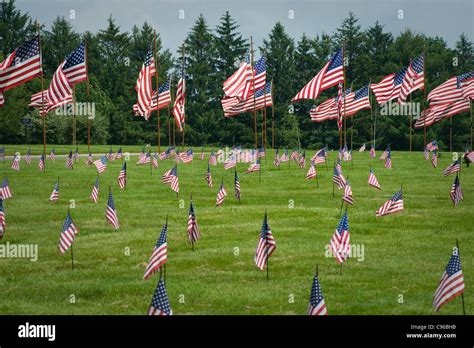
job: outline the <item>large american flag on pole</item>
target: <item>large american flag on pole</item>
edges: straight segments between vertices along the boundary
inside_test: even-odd
[[[145,59],[139,74],[135,87],[137,94],[137,102],[133,108],[136,114],[136,115],[144,117],[147,121],[149,118],[151,113],[150,108],[153,96],[152,77],[156,74],[155,65],[153,54],[153,48],[150,46],[145,57]]]
[[[465,285],[464,282],[464,276],[462,270],[460,257],[458,248],[456,247],[453,251],[447,266],[445,270],[442,274],[438,287],[435,292],[433,303],[434,311],[438,311],[441,307],[464,292]]]
[[[349,226],[348,221],[347,212],[345,212],[340,221],[334,233],[330,242],[331,248],[334,256],[339,264],[345,261],[349,258],[350,254],[350,239]]]
[[[184,61],[181,70],[181,75],[177,85],[176,97],[173,109],[173,116],[174,114],[176,124],[180,132],[182,132],[184,128],[185,122],[185,107],[186,87],[186,83],[184,67]]]
[[[259,241],[257,247],[254,261],[258,268],[263,271],[264,270],[269,258],[276,249],[276,244],[272,233],[268,224],[266,212],[265,214],[263,222],[260,233]]]
[[[170,84],[170,80],[168,80],[158,88],[158,92],[155,91],[152,98],[151,107],[151,111],[153,111],[157,109],[160,109],[170,104],[171,102]]]
[[[150,315],[155,315],[159,316],[172,315],[173,313],[172,311],[164,282],[160,278],[149,308],[147,314]]]
[[[71,246],[74,241],[75,237],[79,231],[72,219],[69,212],[68,211],[63,227],[60,237],[59,244],[58,248],[60,252],[60,254],[63,254],[67,252],[67,251]]]
[[[332,56],[320,72],[300,90],[296,96],[292,100],[292,102],[303,99],[312,99],[314,100],[318,98],[322,91],[335,85],[344,80],[343,67],[343,49],[339,48]]]
[[[311,316],[322,315],[326,315],[328,314],[323,295],[320,284],[318,278],[318,273],[314,277],[312,284],[309,302],[307,312],[307,314]]]
[[[233,116],[249,111],[258,110],[272,105],[271,82],[267,82],[264,87],[259,90],[255,92],[255,101],[252,93],[247,99],[246,99],[229,104],[227,98],[225,98],[221,101],[224,112],[224,117],[229,117]]]
[[[435,105],[451,103],[463,99],[463,92],[471,86],[474,86],[474,71],[470,71],[459,75],[452,77],[442,84],[435,88],[428,94],[427,98],[429,101],[431,106]]]
[[[386,202],[376,211],[376,216],[378,217],[387,215],[395,213],[403,210],[403,195],[402,190],[401,190],[396,193]]]
[[[404,67],[396,73],[386,76],[382,81],[377,84],[371,84],[370,86],[373,91],[377,101],[380,105],[384,104],[391,100],[399,97],[402,85],[407,69],[408,68]]]
[[[410,62],[402,83],[401,86],[399,98],[399,102],[405,102],[408,95],[414,91],[418,89],[423,89],[425,77],[424,76],[424,55],[423,53]]]
[[[167,222],[163,226],[162,230],[147,264],[143,278],[145,280],[158,271],[167,261],[168,250],[167,245]]]
[[[249,85],[251,85],[252,79],[252,68],[250,64],[248,54],[247,54],[237,70],[224,82],[223,87],[224,94],[228,97],[235,97],[240,100],[249,98],[249,91],[253,88],[249,88]]]
[[[266,85],[266,58],[263,56],[255,63],[254,68],[254,79],[253,88],[256,92],[262,88]]]
[[[446,119],[462,112],[469,111],[470,109],[470,104],[469,100],[462,99],[451,103],[439,104],[431,106],[420,114],[416,121],[414,125],[415,128],[420,128],[426,126],[430,126],[444,119]]]

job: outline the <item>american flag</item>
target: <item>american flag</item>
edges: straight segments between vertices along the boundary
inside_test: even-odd
[[[254,82],[253,87],[255,91],[259,90],[265,86],[266,82],[266,58],[263,56],[255,63],[254,68]]]
[[[170,175],[174,167],[164,173],[162,177],[162,179],[161,179],[163,184],[167,184],[169,185],[171,183],[172,179]]]
[[[184,164],[189,163],[193,161],[193,149],[186,150],[188,151],[182,153],[180,157],[181,160]]]
[[[147,121],[149,119],[151,112],[150,108],[151,108],[152,99],[153,95],[152,78],[156,73],[152,47],[150,46],[146,55],[145,60],[141,68],[135,87],[137,94],[137,103],[133,107],[136,115],[144,117]]]
[[[457,206],[463,198],[463,196],[460,182],[458,173],[456,176],[450,192],[450,196],[454,206]]]
[[[468,152],[467,150],[466,153],[465,152],[464,157],[468,159],[470,162],[474,162],[474,151]]]
[[[447,104],[452,103],[458,101],[463,98],[463,93],[466,89],[474,84],[474,71],[471,71],[452,77],[442,84],[434,89],[428,94],[427,98],[431,105]]]
[[[424,154],[424,158],[425,160],[429,160],[429,152],[428,147],[425,147]]]
[[[311,289],[310,297],[307,312],[307,314],[311,316],[322,315],[326,315],[328,314],[324,299],[318,278],[317,273],[314,277]]]
[[[127,178],[126,169],[126,162],[124,162],[121,170],[119,173],[119,175],[117,181],[120,188],[123,189],[126,187]]]
[[[408,95],[414,91],[418,89],[424,89],[424,55],[422,54],[410,62],[402,83],[401,86],[399,98],[399,102],[404,103]]]
[[[338,99],[342,93],[342,90],[336,97],[327,99],[316,107],[310,110],[310,115],[311,121],[318,122],[326,121],[327,120],[338,119],[338,124],[339,126],[338,110],[337,105]]]
[[[333,182],[337,185],[339,189],[344,188],[346,181],[346,180],[344,177],[340,168],[340,164],[335,164],[334,169],[333,178]]]
[[[209,164],[214,166],[217,165],[217,159],[213,149],[212,148],[211,152],[208,162]]]
[[[85,52],[85,42],[82,42],[78,48],[71,53],[69,55],[65,60],[65,64],[63,68],[64,73],[69,80],[71,84],[73,84],[87,80],[88,76],[87,75],[86,59]]]
[[[332,237],[330,242],[331,248],[336,259],[338,263],[342,263],[348,259],[350,255],[350,237],[348,219],[347,212],[345,212],[340,221],[338,226],[335,231]]]
[[[157,167],[158,169],[158,154],[155,152],[153,156],[152,163],[152,167],[156,169]]]
[[[444,119],[446,119],[462,112],[469,111],[470,109],[470,104],[469,100],[463,100],[465,99],[454,102],[443,104],[435,105],[431,106],[420,114],[415,123],[414,128],[420,128],[426,126],[430,126]]]
[[[241,197],[241,193],[240,182],[238,178],[237,172],[235,169],[234,182],[235,198],[239,200],[240,202]]]
[[[220,189],[217,195],[216,202],[216,206],[220,206],[223,204],[224,200],[227,195],[227,193],[224,186],[223,181],[223,179],[220,186]]]
[[[20,171],[20,156],[19,154],[15,154],[13,158],[12,165],[11,163],[11,168],[16,171]]]
[[[385,166],[387,169],[391,169],[392,167],[391,152],[392,151],[388,150],[388,153],[385,160]]]
[[[288,150],[289,149],[285,149],[285,152],[281,155],[280,160],[282,162],[287,162],[289,161]]]
[[[435,150],[434,152],[433,150],[431,162],[433,167],[436,168],[437,166],[438,160],[437,151]]]
[[[145,271],[143,278],[145,280],[155,273],[166,263],[168,259],[167,257],[168,253],[167,242],[167,223],[165,223],[162,229],[159,237],[156,243],[147,265]]]
[[[92,189],[90,197],[91,199],[94,203],[98,203],[99,193],[99,177],[97,177],[94,185]]]
[[[279,154],[279,150],[277,147],[275,154],[273,165],[278,168],[280,167],[281,162]]]
[[[59,179],[55,184],[52,192],[49,199],[51,202],[56,201],[59,199]]]
[[[147,315],[155,315],[159,316],[172,315],[173,313],[170,304],[165,285],[161,279],[160,279],[151,302],[150,306],[148,310]]]
[[[109,190],[109,194],[106,212],[106,221],[113,226],[115,230],[119,229],[119,223],[117,214],[111,190]]]
[[[313,161],[316,166],[316,164],[325,163],[326,161],[326,152],[325,148],[321,148],[323,149],[318,150],[315,154],[311,159],[311,161]]]
[[[373,158],[377,157],[376,156],[376,153],[374,145],[371,145],[370,153],[370,157]]]
[[[432,151],[438,150],[439,148],[436,140],[434,140],[432,141],[426,145],[427,150],[431,152]]]
[[[87,161],[86,159],[85,164],[89,166],[93,164],[93,160],[92,153],[89,153],[87,157]]]
[[[300,154],[297,150],[293,150],[292,155],[291,153],[290,159],[295,161],[298,162],[299,160]]]
[[[109,150],[108,154],[107,155],[107,159],[110,161],[114,161],[116,157],[117,156],[113,153],[112,146]]]
[[[320,72],[310,81],[306,84],[303,88],[292,100],[293,101],[304,99],[310,99],[315,100],[318,98],[322,91],[335,85],[344,80],[343,71],[343,51],[340,47],[333,55]]]
[[[349,180],[347,180],[344,188],[344,192],[342,198],[342,200],[351,205],[353,204],[353,196],[352,189],[350,185]]]
[[[458,248],[456,247],[453,251],[447,266],[441,277],[438,287],[435,292],[433,303],[434,311],[438,311],[442,306],[463,293],[465,287],[464,280],[464,276],[462,270],[460,257]]]
[[[200,160],[204,160],[204,150],[202,145],[201,150],[200,157],[199,158]]]
[[[249,63],[249,58],[247,54],[244,59],[241,63],[239,68],[224,82],[223,87],[224,94],[228,97],[235,97],[239,99],[244,100],[248,98],[248,95],[252,81],[253,74],[251,65]]]
[[[358,151],[360,152],[364,152],[366,149],[366,143],[364,143],[359,149]]]
[[[460,171],[461,169],[461,160],[459,159],[455,161],[444,170],[443,175],[445,177],[454,173],[456,173]]]
[[[306,164],[305,151],[303,151],[303,154],[299,157],[298,162],[300,168],[303,169],[306,167]]]
[[[390,152],[390,145],[388,145],[386,149],[382,154],[380,157],[380,160],[385,160],[389,154]]]
[[[401,190],[396,193],[386,202],[376,211],[376,216],[378,217],[387,215],[395,213],[403,210],[403,195]]]
[[[0,198],[0,240],[2,239],[4,234],[6,230],[6,221],[4,209],[3,204],[3,200],[4,199]]]
[[[144,156],[139,156],[139,160],[136,163],[136,165],[142,165],[147,164],[151,162],[151,154],[149,150]]]
[[[315,178],[317,174],[316,171],[315,165],[313,161],[311,161],[309,169],[306,175],[306,179],[311,179]]]
[[[152,98],[151,105],[151,111],[157,110],[158,108],[162,108],[170,104],[171,102],[170,84],[170,80],[168,80],[158,88],[158,93],[155,91]],[[157,103],[158,100],[158,105]]]
[[[28,150],[27,154],[24,159],[27,165],[30,165],[31,163],[31,148],[28,148]]]
[[[208,162],[208,167],[205,178],[207,183],[209,187],[212,187],[212,175],[210,169],[210,165]]]
[[[159,154],[159,159],[162,160],[169,159],[171,156],[171,151],[169,147],[166,150]]]
[[[99,174],[105,172],[107,164],[107,159],[105,155],[99,159],[93,162]]]
[[[187,230],[190,243],[193,244],[198,240],[199,240],[201,236],[197,223],[197,221],[192,200],[191,200],[190,204],[188,220],[188,228]]]
[[[276,249],[276,243],[273,237],[273,235],[267,221],[267,214],[265,214],[261,230],[254,260],[256,265],[260,270],[264,270],[269,258]]]
[[[2,64],[2,69],[0,69],[0,93],[22,84],[42,74],[42,58],[40,48],[39,34],[37,34],[34,38],[24,43],[8,56]]]
[[[50,153],[49,158],[50,160],[54,162],[55,160],[55,149],[53,148]]]
[[[115,158],[117,159],[121,159],[122,157],[122,148],[120,147],[117,152]]]
[[[250,173],[260,171],[261,168],[260,159],[256,159],[258,160],[254,163],[252,163],[246,171],[246,173]]]
[[[39,159],[38,166],[38,167],[40,171],[44,171],[45,167],[45,163],[44,156],[42,153]]]
[[[231,154],[226,160],[224,163],[224,169],[227,170],[235,167],[236,166],[236,162],[235,155],[233,154]]]
[[[186,86],[186,82],[184,70],[184,64],[181,69],[181,76],[178,82],[175,101],[174,103],[173,112],[175,119],[176,124],[180,132],[182,132],[184,128],[185,122],[185,108]]]
[[[369,85],[367,85],[362,87],[354,92],[348,94],[345,98],[344,117],[352,115],[363,109],[371,108],[369,97]]]
[[[179,193],[179,180],[177,171],[177,167],[175,166],[169,173],[169,184],[171,188],[174,192]]]
[[[408,68],[404,67],[399,71],[387,76],[378,84],[371,84],[370,86],[374,93],[379,104],[380,105],[384,104],[391,100],[399,97],[403,80],[404,80],[407,69]]]
[[[71,169],[73,169],[73,155],[71,150],[70,150],[67,160],[66,164],[66,168]]]
[[[67,252],[67,251],[72,245],[74,241],[75,237],[78,233],[79,231],[72,219],[69,212],[68,211],[63,227],[60,237],[59,243],[58,247],[60,254],[63,254]]]
[[[380,190],[381,190],[381,187],[372,169],[370,169],[370,171],[368,179],[368,183],[369,185],[374,187]]]
[[[255,99],[253,93],[246,99],[241,100],[236,102],[229,102],[228,98],[225,98],[221,101],[224,112],[224,116],[228,117],[237,115],[241,113],[260,109],[271,106],[273,105],[272,101],[271,88],[271,82],[267,82],[265,87],[255,92]]]
[[[266,153],[264,147],[260,147],[257,154],[257,158],[262,158],[266,157]]]

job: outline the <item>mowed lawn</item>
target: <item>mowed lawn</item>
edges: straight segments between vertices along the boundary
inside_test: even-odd
[[[198,159],[200,148],[195,148],[195,159],[192,165],[178,164],[180,190],[179,197],[161,182],[161,175],[173,165],[171,160],[160,161],[158,170],[150,171],[150,166],[136,166],[137,156],[132,156],[127,168],[128,182],[126,190],[119,190],[116,180],[122,164],[120,160],[108,163],[107,171],[100,175],[100,197],[97,205],[88,198],[97,175],[94,167],[86,166],[82,157],[72,171],[65,168],[65,157],[51,163],[48,159],[46,173],[39,173],[36,157],[28,167],[22,159],[20,172],[12,171],[8,160],[6,168],[14,198],[5,201],[7,231],[1,243],[39,244],[38,262],[18,258],[0,259],[0,314],[146,314],[158,279],[158,274],[146,281],[142,279],[145,267],[165,220],[169,216],[168,242],[167,287],[173,312],[180,315],[197,314],[305,314],[314,272],[318,265],[321,285],[329,314],[431,314],[433,294],[458,238],[466,287],[465,300],[466,312],[472,315],[474,308],[474,231],[472,218],[474,203],[474,167],[462,168],[461,181],[465,200],[455,209],[448,195],[455,176],[443,177],[442,172],[452,161],[451,153],[443,153],[436,170],[425,160],[421,152],[392,152],[393,169],[387,170],[378,158],[370,159],[368,151],[354,154],[354,162],[343,162],[343,172],[350,180],[354,195],[354,205],[348,208],[349,224],[352,244],[364,247],[364,259],[353,257],[341,269],[334,258],[325,256],[325,249],[340,219],[341,191],[336,190],[333,199],[332,168],[337,152],[330,152],[329,170],[318,164],[319,189],[315,180],[305,180],[306,170],[299,169],[295,162],[283,164],[279,170],[273,167],[274,151],[269,151],[262,165],[261,182],[258,173],[245,174],[248,164],[237,165],[242,191],[241,204],[234,197],[234,170],[225,171],[221,163],[211,169],[215,186],[209,188],[204,178],[210,149],[206,149],[205,162]],[[278,248],[270,259],[270,279],[255,266],[253,259],[265,210]],[[57,245],[71,199],[76,203],[70,214],[80,231],[74,245],[75,270],[71,270],[71,254],[59,255]],[[405,211],[377,219],[374,213],[399,187],[403,184]],[[187,238],[187,220],[191,193],[202,237],[197,243],[193,252]],[[108,185],[111,185],[121,227],[117,232],[105,221]],[[439,314],[463,314],[460,296],[442,308]],[[222,177],[228,194],[222,208],[214,205]],[[369,187],[366,181],[371,165],[382,187],[382,191]],[[58,176],[60,176],[60,200],[51,204],[48,199]],[[26,153],[26,146],[7,146],[7,155],[17,150]],[[65,154],[72,146],[56,146],[57,154]],[[110,147],[93,146],[93,153],[105,153]],[[139,152],[141,147],[124,147],[124,151]],[[34,146],[34,154],[40,153],[42,146]],[[75,304],[70,303],[70,295],[75,295]],[[315,151],[305,151],[309,159]],[[82,146],[79,151],[86,154],[86,148]]]

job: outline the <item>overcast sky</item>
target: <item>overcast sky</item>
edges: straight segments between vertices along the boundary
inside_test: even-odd
[[[463,31],[472,41],[474,34],[474,0],[310,0],[134,0],[17,0],[17,6],[45,25],[49,29],[52,22],[58,15],[70,18],[71,9],[75,11],[75,18],[70,20],[76,31],[83,32],[87,30],[93,32],[105,27],[107,18],[111,13],[122,30],[129,31],[134,24],[140,26],[147,20],[161,35],[164,46],[175,53],[194,23],[198,15],[202,13],[213,30],[226,9],[238,22],[242,34],[247,38],[252,35],[257,45],[261,45],[263,38],[267,37],[271,29],[277,21],[282,22],[290,36],[298,40],[303,32],[312,37],[325,33],[332,34],[351,9],[359,19],[362,30],[372,25],[377,20],[385,26],[385,30],[397,34],[409,27],[413,31],[433,36],[442,36],[451,48]],[[403,10],[403,19],[399,19],[399,10]],[[179,18],[184,14],[184,19]],[[289,18],[292,13],[294,18]]]

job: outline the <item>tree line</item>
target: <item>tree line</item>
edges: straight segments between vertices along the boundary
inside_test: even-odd
[[[406,29],[396,36],[384,30],[384,26],[378,22],[363,30],[355,14],[350,11],[335,32],[311,37],[304,34],[297,41],[289,36],[281,22],[277,22],[260,47],[254,47],[256,58],[264,54],[267,59],[267,77],[274,82],[275,146],[316,148],[326,144],[334,148],[339,147],[339,135],[335,121],[312,123],[309,117],[309,108],[337,94],[336,86],[324,92],[317,101],[300,102],[289,108],[289,101],[323,66],[332,52],[344,43],[348,59],[346,73],[347,85],[357,89],[370,82],[375,82],[409,64],[410,59],[426,51],[426,83],[428,92],[452,76],[474,69],[474,52],[472,43],[463,32],[452,49],[442,37],[432,37]],[[104,28],[95,33],[76,33],[67,18],[58,16],[49,28],[40,25],[46,89],[54,71],[63,60],[83,39],[87,39],[90,92],[87,96],[85,83],[76,85],[76,97],[79,102],[96,102],[96,115],[92,125],[92,144],[156,144],[157,120],[155,111],[148,122],[133,114],[132,105],[137,101],[134,86],[143,61],[154,35],[153,27],[147,21],[125,33],[110,14]],[[215,28],[211,27],[202,14],[198,17],[175,55],[162,46],[161,37],[157,32],[157,46],[160,84],[179,68],[184,50],[186,59],[187,94],[186,107],[186,145],[235,145],[253,146],[253,115],[248,113],[230,118],[224,118],[220,102],[223,96],[222,84],[235,70],[244,53],[249,49],[249,39],[242,36],[237,21],[226,11]],[[42,121],[37,111],[28,106],[31,94],[41,90],[41,82],[39,78],[5,92],[5,107],[0,109],[0,143],[25,143],[25,131],[19,120],[26,116],[34,120],[29,132],[29,142],[42,143]],[[4,57],[26,40],[34,35],[37,29],[31,16],[17,9],[14,0],[1,2],[0,49]],[[376,143],[382,146],[390,143],[394,149],[404,150],[408,148],[409,116],[380,116],[374,98],[372,111],[377,117]],[[470,117],[468,112],[454,116],[452,124],[447,120],[428,128],[428,139],[437,139],[442,149],[449,145],[449,133],[452,126],[454,148],[461,149],[470,138]],[[72,119],[51,112],[46,119],[48,143],[67,144],[72,142]],[[371,141],[371,110],[364,110],[355,115],[353,125],[348,119],[347,126],[352,133],[355,145]],[[168,144],[167,109],[160,109],[161,143]],[[87,143],[87,119],[79,116],[77,128],[78,143]],[[423,146],[423,131],[414,131],[413,148],[420,150]],[[422,91],[415,91],[411,97],[414,102],[424,103]],[[271,132],[271,117],[267,116],[268,132]],[[259,133],[262,118],[258,112]],[[176,133],[177,143],[181,136]]]

